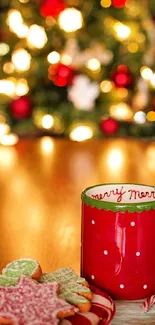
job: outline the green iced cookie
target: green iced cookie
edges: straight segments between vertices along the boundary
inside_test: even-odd
[[[42,272],[40,266],[37,261],[33,260],[29,258],[20,258],[22,259],[15,260],[10,263],[2,270],[2,274],[8,277],[14,278],[18,278],[22,275],[29,276],[35,279],[37,279],[41,276]]]
[[[77,275],[75,273],[71,268],[63,268],[58,270],[53,273],[47,273],[43,274],[39,280],[41,282],[55,282],[53,281],[60,282],[62,284],[68,284],[69,282],[73,282],[78,284],[82,284],[85,283],[86,280],[84,278],[80,277]]]
[[[0,275],[0,286],[15,286],[17,284],[18,280],[17,278],[11,278],[4,275]]]
[[[62,268],[53,273],[49,273],[43,274],[39,280],[41,283],[48,282],[58,282],[60,286],[60,298],[61,298],[72,304],[78,305],[81,304],[87,304],[92,297],[92,294],[89,288],[83,285],[86,282],[84,278],[82,278],[75,274],[73,270],[69,268]]]

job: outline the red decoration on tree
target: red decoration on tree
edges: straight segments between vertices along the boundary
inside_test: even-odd
[[[72,68],[61,63],[55,65],[51,65],[49,68],[49,76],[48,74],[49,79],[53,81],[53,82],[56,86],[60,86],[61,87],[70,85],[72,82],[74,75]]]
[[[50,16],[57,17],[61,11],[62,12],[65,8],[64,1],[62,0],[43,0],[40,8],[40,12],[42,16],[46,17]]]
[[[127,0],[112,0],[112,5],[117,8],[125,7],[124,6]]]
[[[120,65],[116,70],[112,75],[112,78],[114,82],[116,87],[121,88],[127,88],[131,86],[132,82],[132,77],[130,72],[127,66],[123,65]]]
[[[16,120],[21,120],[27,118],[31,115],[32,109],[32,104],[30,98],[27,96],[23,96],[17,99],[14,99],[11,103],[10,108],[12,115],[12,117]]]
[[[101,129],[103,132],[104,133],[107,135],[111,135],[117,132],[119,128],[119,125],[117,121],[109,117],[109,118],[104,119],[100,121],[100,125]]]

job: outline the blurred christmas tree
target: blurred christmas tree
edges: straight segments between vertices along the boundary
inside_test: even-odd
[[[81,141],[95,136],[124,136],[128,135],[140,137],[155,136],[155,15],[155,4],[153,0],[146,1],[128,0],[68,0],[44,0],[40,1],[34,0],[1,0],[0,7],[0,19],[1,23],[0,40],[0,58],[1,62],[0,73],[0,141],[2,145],[17,142],[17,137],[9,132],[21,135],[30,135],[45,134],[69,136],[71,140]]]

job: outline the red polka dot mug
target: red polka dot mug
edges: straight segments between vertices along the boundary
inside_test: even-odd
[[[135,184],[104,184],[90,187],[84,190],[82,194],[82,237],[81,260],[81,274],[91,283],[100,288],[106,290],[114,299],[142,299],[155,293],[155,187],[151,186]]]

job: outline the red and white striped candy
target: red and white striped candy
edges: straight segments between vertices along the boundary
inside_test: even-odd
[[[90,288],[94,295],[93,294],[92,306],[90,312],[86,313],[79,313],[60,322],[60,325],[80,325],[78,324],[85,325],[108,325],[114,316],[115,312],[115,304],[113,301],[107,294],[91,285]]]
[[[155,303],[155,295],[150,296],[152,297],[147,298],[144,302],[142,307],[145,312],[148,312]]]

